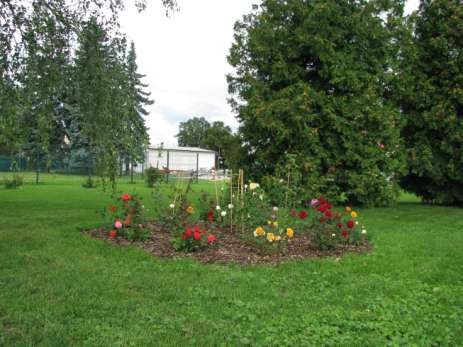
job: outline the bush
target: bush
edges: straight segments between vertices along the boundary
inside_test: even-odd
[[[214,245],[217,241],[214,235],[208,233],[206,229],[202,229],[198,226],[194,226],[193,228],[190,227],[186,228],[185,232],[180,233],[173,241],[173,247],[177,250],[183,250],[189,252],[197,251],[202,249],[208,246]]]
[[[82,185],[83,188],[87,188],[90,189],[95,188],[97,187],[97,183],[96,180],[92,179],[92,177],[90,176],[88,176],[84,183]]]
[[[112,230],[108,233],[110,238],[120,236],[132,240],[146,240],[149,236],[149,230],[145,228],[144,207],[141,199],[137,195],[123,194],[121,196],[113,197],[113,202],[104,212],[105,216],[109,211],[109,222]]]
[[[3,183],[5,188],[8,189],[14,189],[18,188],[23,185],[23,178],[15,175],[12,179],[6,178],[3,179]]]
[[[161,171],[159,169],[152,167],[151,167],[145,170],[146,182],[146,183],[149,188],[153,188],[157,182],[161,180],[163,175]]]

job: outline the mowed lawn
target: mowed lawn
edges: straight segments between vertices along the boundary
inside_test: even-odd
[[[97,189],[82,189],[83,178],[47,175],[41,185],[27,184],[19,190],[0,189],[0,346],[179,346],[264,345],[290,346],[313,345],[340,346],[463,346],[463,209],[422,205],[413,196],[404,196],[398,205],[390,208],[360,209],[360,216],[374,239],[375,250],[365,256],[352,255],[339,259],[308,260],[283,264],[277,267],[208,266],[189,260],[168,260],[158,259],[134,247],[123,248],[82,235],[79,230],[99,225],[103,221],[97,212],[109,204],[109,194]],[[147,210],[153,209],[157,202],[141,181],[131,186],[125,177],[118,186],[122,191],[142,193]],[[206,182],[196,189],[208,187]]]

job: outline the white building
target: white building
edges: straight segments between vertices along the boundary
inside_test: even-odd
[[[208,172],[216,166],[216,152],[210,150],[193,147],[164,147],[160,148],[149,148],[146,157],[145,163],[143,164],[144,168],[154,167],[160,169],[167,169],[171,171],[191,171]],[[142,166],[138,164],[136,171],[141,172]]]

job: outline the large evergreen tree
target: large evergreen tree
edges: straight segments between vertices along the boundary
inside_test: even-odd
[[[403,62],[401,75],[402,87],[399,94],[401,106],[407,121],[402,133],[407,148],[408,172],[401,182],[404,188],[422,197],[425,201],[452,204],[463,204],[463,5],[461,0],[436,0],[432,1],[422,1],[418,11],[412,18],[415,30],[411,46],[407,47],[407,57]]]
[[[401,20],[402,1],[367,1],[279,0],[264,0],[261,6],[235,24],[235,41],[230,51],[229,62],[237,71],[228,77],[229,89],[233,96],[232,103],[241,124],[240,130],[248,153],[249,172],[261,177],[275,172],[278,167],[284,166],[284,153],[295,154],[307,196],[323,193],[340,201],[343,197],[352,202],[379,205],[393,201],[398,191],[398,175],[402,166],[400,142],[400,115],[397,108],[384,97],[392,74],[391,60],[396,52],[393,38],[394,26]]]

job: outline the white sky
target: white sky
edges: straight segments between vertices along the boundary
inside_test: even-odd
[[[163,142],[167,145],[177,145],[175,135],[178,131],[179,122],[184,121],[194,116],[202,116],[211,121],[220,120],[236,129],[238,124],[227,102],[228,94],[225,75],[232,71],[226,59],[233,40],[233,26],[235,21],[251,11],[252,4],[259,4],[261,0],[178,0],[180,11],[166,17],[160,0],[150,0],[148,8],[143,13],[138,13],[130,0],[126,9],[121,17],[122,31],[126,33],[129,39],[135,42],[139,72],[147,75],[144,82],[149,84],[149,90],[156,103],[149,108],[150,114],[147,119],[152,145]],[[417,8],[420,0],[407,0],[406,14]]]

